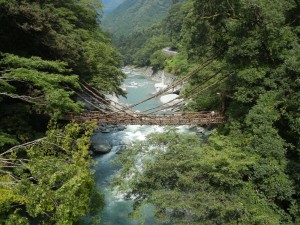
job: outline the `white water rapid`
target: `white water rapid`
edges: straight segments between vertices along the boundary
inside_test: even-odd
[[[134,225],[141,224],[150,225],[155,224],[155,220],[153,216],[153,207],[149,206],[146,206],[143,211],[144,217],[139,221],[128,218],[128,214],[132,211],[133,200],[124,200],[122,195],[111,190],[110,183],[113,176],[115,176],[119,168],[113,165],[112,162],[120,150],[120,146],[125,145],[130,145],[133,141],[140,140],[146,140],[146,136],[152,132],[159,133],[164,132],[164,127],[156,126],[150,126],[128,125],[124,131],[113,131],[109,133],[102,133],[99,131],[94,134],[92,138],[92,142],[95,146],[98,143],[109,142],[113,147],[111,152],[100,156],[95,156],[94,160],[98,162],[96,168],[95,176],[97,187],[105,196],[106,205],[100,216],[101,216],[101,225]],[[155,82],[150,79],[150,78],[132,71],[127,74],[127,78],[122,87],[127,89],[127,98],[120,98],[119,101],[123,103],[130,104],[137,102],[150,96],[155,92]],[[136,107],[134,110],[140,110],[140,111],[154,107],[161,104],[159,97]],[[187,126],[180,126],[178,128],[180,132],[193,132],[193,129]]]

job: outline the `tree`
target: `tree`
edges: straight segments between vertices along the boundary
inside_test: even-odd
[[[167,55],[161,50],[158,50],[154,52],[150,58],[151,65],[154,71],[160,70],[164,69],[165,64],[164,66],[166,60],[171,57]]]
[[[71,123],[64,128],[60,125],[50,125],[47,132],[47,123],[62,118],[67,112],[80,112],[83,105],[75,101],[74,93],[80,91],[79,80],[83,80],[97,87],[101,93],[109,93],[124,94],[119,87],[124,75],[118,68],[121,62],[120,56],[112,46],[109,38],[101,30],[98,23],[98,15],[95,7],[100,6],[98,1],[88,0],[68,0],[64,1],[52,0],[41,1],[21,0],[0,0],[0,178],[0,223],[11,224],[73,224],[78,222],[80,218],[88,213],[96,215],[103,202],[103,198],[95,189],[92,173],[90,169],[91,159],[88,154],[90,143],[90,137],[95,127],[94,123],[80,125]]]
[[[209,55],[215,56],[217,62],[221,64],[221,73],[230,75],[226,81],[223,91],[227,97],[227,113],[229,122],[223,130],[224,134],[230,136],[234,135],[237,127],[249,141],[240,147],[258,156],[259,159],[252,169],[251,181],[267,200],[280,209],[279,214],[284,215],[281,220],[288,221],[290,217],[295,225],[299,220],[299,198],[293,194],[298,188],[299,178],[296,171],[291,171],[291,166],[298,171],[299,157],[297,146],[298,141],[294,140],[298,128],[297,123],[296,103],[298,88],[296,80],[299,75],[299,61],[294,53],[299,51],[299,33],[295,30],[299,29],[299,20],[292,13],[299,8],[296,1],[284,1],[280,0],[271,5],[266,1],[211,1],[207,2],[201,1],[194,1],[194,10],[186,17],[183,32],[188,30],[192,32],[186,32],[183,41],[188,51],[189,58],[200,60]],[[287,113],[293,122],[287,122]],[[282,210],[286,210],[287,214],[281,214]],[[288,102],[293,102],[291,108]],[[212,70],[211,66],[206,70]],[[293,132],[289,133],[292,128]]]
[[[118,68],[121,62],[119,55],[111,45],[110,39],[100,30],[97,18],[97,12],[91,3],[92,1],[77,1],[73,0],[63,1],[49,1],[39,2],[12,0],[14,1],[2,0],[0,4],[1,19],[0,40],[0,50],[5,53],[9,53],[24,57],[38,56],[45,60],[57,60],[66,62],[73,72],[83,79],[99,88],[101,92],[114,92],[118,94],[124,94],[118,86],[125,76]],[[107,88],[103,88],[103,82]]]
[[[42,60],[41,58],[37,57],[25,58],[10,54],[2,54],[0,61],[2,87],[3,91],[2,96],[7,96],[13,98],[18,98],[27,102],[39,105],[45,105],[49,112],[50,113],[62,113],[70,111],[80,111],[80,106],[78,103],[74,103],[70,97],[73,92],[71,91],[67,91],[68,87],[67,84],[76,89],[80,88],[78,82],[78,76],[72,75],[71,70],[67,68],[67,64],[63,62]],[[23,92],[26,87],[31,91],[25,91],[29,96],[18,97],[18,93],[14,94],[16,92],[22,88]],[[11,85],[12,82],[17,82],[16,86]],[[18,83],[18,82],[22,83],[22,87]],[[20,95],[23,95],[20,90]]]
[[[46,128],[48,117],[44,118],[46,113],[52,117],[57,118],[68,112],[77,112],[81,111],[81,104],[73,101],[72,96],[75,92],[72,90],[80,89],[78,82],[78,76],[72,74],[66,63],[58,61],[51,61],[43,60],[38,57],[25,58],[10,54],[0,54],[0,93],[1,117],[0,121],[1,143],[0,149],[3,150],[16,144],[29,141],[38,137]],[[37,118],[41,120],[39,124],[34,125]]]
[[[215,109],[217,105],[217,92],[224,97],[228,122],[219,128],[208,140],[207,144],[200,147],[195,139],[172,133],[151,136],[149,143],[136,145],[132,152],[121,156],[121,162],[125,164],[120,177],[127,177],[129,181],[120,182],[123,191],[127,190],[128,197],[136,197],[138,201],[137,205],[145,203],[153,203],[157,208],[156,216],[163,221],[168,221],[175,224],[298,224],[300,219],[299,180],[299,103],[299,26],[300,22],[298,17],[299,5],[297,1],[279,0],[271,4],[266,0],[252,1],[233,0],[229,1],[194,1],[191,10],[186,14],[181,31],[181,51],[186,52],[185,60],[190,64],[204,62],[209,58],[211,63],[201,71],[190,79],[185,91],[187,93],[213,83],[221,77],[226,77],[219,85],[208,90],[209,98],[197,96],[189,106],[194,110]],[[185,61],[178,56],[168,61],[171,66]],[[219,74],[204,84],[202,83],[212,74]],[[143,157],[143,164],[136,166],[136,159]]]
[[[57,117],[71,111],[80,112],[82,104],[74,102],[74,92],[80,90],[78,80],[83,79],[99,89],[100,93],[109,93],[124,94],[119,86],[124,77],[123,73],[119,70],[120,56],[112,46],[108,37],[101,31],[97,22],[97,13],[94,7],[99,6],[92,1],[76,1],[72,0],[62,1],[23,1],[15,0],[11,1],[3,0],[0,3],[0,87],[0,102],[1,106],[0,115],[1,149],[5,149],[13,144],[26,142],[37,138],[45,131],[49,117]]]
[[[7,224],[13,224],[13,221],[19,220],[19,224],[25,224],[25,221],[30,222],[33,218],[40,223],[47,224],[72,224],[77,221],[91,210],[90,206],[101,208],[103,204],[103,200],[95,190],[94,183],[90,169],[91,159],[88,153],[90,145],[90,136],[93,132],[95,128],[95,124],[88,123],[79,125],[72,123],[63,128],[52,128],[47,132],[47,136],[29,143],[13,147],[0,155],[1,172],[0,177],[1,181],[0,186],[1,195],[0,204],[1,211],[0,216],[1,220]],[[94,204],[92,198],[99,201],[98,206]],[[98,211],[94,207],[93,212]]]
[[[150,58],[157,50],[161,50],[163,47],[168,46],[168,42],[169,44],[167,37],[163,35],[159,35],[161,36],[155,36],[147,41],[144,46],[140,50],[135,53],[134,58],[134,63],[139,66],[149,66],[151,65]]]
[[[172,45],[172,47],[177,48],[180,46],[182,37],[182,29],[184,22],[185,18],[192,7],[192,2],[190,1],[178,2],[180,1],[173,1],[173,3],[170,8],[168,12],[168,15],[164,18],[162,22],[161,21],[163,28],[163,33],[167,34],[171,41]]]
[[[280,224],[283,219],[278,212],[279,208],[274,208],[264,196],[260,195],[250,180],[252,175],[252,169],[260,159],[256,155],[242,150],[239,141],[221,135],[215,132],[211,135],[206,145],[201,145],[200,140],[197,136],[179,134],[171,130],[166,134],[151,134],[147,143],[136,143],[134,147],[120,156],[118,160],[124,166],[114,184],[120,185],[120,190],[126,193],[128,198],[134,197],[137,201],[135,211],[138,214],[141,205],[148,203],[155,205],[155,216],[162,222],[170,222],[174,224],[255,224]]]

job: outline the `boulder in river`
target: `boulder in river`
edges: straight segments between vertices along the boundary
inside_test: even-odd
[[[126,126],[124,125],[117,125],[116,129],[119,131],[122,131],[126,129]]]
[[[197,127],[196,130],[196,134],[201,137],[204,137],[210,135],[211,131],[207,128],[201,127]]]
[[[100,142],[93,145],[92,149],[95,154],[103,154],[108,153],[110,152],[112,148],[111,144],[107,141],[102,141],[104,142]]]
[[[111,129],[107,128],[101,128],[101,133],[110,133],[111,131]]]
[[[118,150],[117,148],[116,154],[122,154],[127,148],[127,146],[125,145],[122,145],[118,146]]]
[[[197,127],[196,129],[196,133],[199,134],[200,134],[204,135],[206,131],[206,129],[202,127]]]

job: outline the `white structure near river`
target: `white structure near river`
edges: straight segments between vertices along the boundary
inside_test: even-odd
[[[151,133],[163,133],[166,128],[158,126],[150,126],[130,125],[121,129],[115,127],[110,130],[110,132],[105,132],[111,127],[100,126],[97,132],[93,135],[92,140],[93,146],[95,147],[111,146],[111,149],[108,153],[100,155],[95,155],[94,159],[98,164],[94,167],[95,171],[95,179],[97,187],[105,196],[106,205],[104,209],[101,213],[101,224],[110,225],[136,225],[141,224],[150,225],[155,224],[155,219],[153,215],[153,206],[148,206],[143,209],[143,218],[140,220],[135,220],[127,216],[132,210],[134,200],[126,200],[122,194],[111,190],[110,184],[111,180],[117,173],[120,168],[112,163],[116,156],[126,150],[126,146],[130,146],[132,142],[138,140],[143,141],[147,139],[147,135]],[[127,78],[124,82],[123,86],[127,93],[127,98],[122,97],[118,99],[119,102],[125,104],[133,104],[153,95],[156,91],[154,86],[161,81],[161,77],[158,81],[153,81],[153,77],[145,76],[142,72],[135,70],[127,70]],[[163,102],[169,101],[171,96],[169,94],[160,98],[155,98],[134,108],[134,110],[142,111],[159,105]],[[200,128],[185,126],[177,126],[179,132],[188,133],[194,133]],[[168,82],[172,82],[170,78],[164,78],[169,79]],[[205,132],[205,129],[200,129],[201,131]]]
[[[175,76],[171,74],[164,71],[160,71],[154,72],[151,67],[147,67],[139,68],[132,67],[128,66],[130,67],[126,67],[122,70],[127,74],[142,74],[148,77],[152,80],[156,82],[154,85],[156,93],[163,90],[169,86],[167,85],[169,85],[175,81]],[[166,105],[169,101],[171,104],[175,104],[180,101],[181,101],[178,94],[181,88],[181,84],[171,89],[166,93],[160,97],[160,102]],[[136,83],[134,84],[138,84],[134,80],[131,84]]]

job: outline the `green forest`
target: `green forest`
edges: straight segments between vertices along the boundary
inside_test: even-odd
[[[145,27],[150,25],[163,19],[167,12],[172,0],[154,0],[150,1],[140,0],[125,0],[118,8],[103,18],[103,26],[109,30],[110,34],[117,37],[124,34],[127,35],[133,32],[141,30]]]
[[[200,142],[196,136],[178,134],[172,128],[167,134],[151,134],[148,142],[136,143],[132,149],[119,157],[118,162],[124,165],[119,177],[134,175],[128,182],[117,178],[114,184],[122,190],[131,190],[126,194],[137,199],[134,215],[138,215],[140,207],[149,203],[156,206],[155,215],[162,223],[173,224],[300,224],[300,218],[300,175],[300,144],[299,140],[300,124],[300,42],[300,5],[298,0],[280,0],[276,1],[258,0],[247,1],[239,0],[225,1],[213,0],[208,1],[192,0],[182,2],[174,1],[164,20],[130,34],[113,38],[124,57],[126,63],[166,70],[180,77],[208,61],[210,64],[191,78],[181,95],[186,97],[191,92],[200,90],[216,82],[219,82],[187,103],[186,110],[196,111],[220,109],[224,111],[228,122],[214,130],[206,140]],[[168,46],[179,53],[174,57],[167,56],[161,49]],[[141,154],[145,154],[142,172],[136,165]],[[154,147],[153,152],[147,150]]]
[[[68,124],[60,120],[65,113],[82,111],[84,103],[76,100],[74,93],[81,92],[79,82],[83,80],[94,86],[102,93],[108,93],[125,94],[119,87],[125,75],[120,71],[121,57],[112,45],[110,39],[99,27],[99,16],[96,12],[103,6],[95,1],[55,0],[38,1],[24,0],[0,0],[0,170],[0,224],[76,224],[81,217],[87,214],[96,215],[103,203],[103,197],[96,191],[92,174],[90,167],[92,160],[88,153],[90,146],[90,137],[97,125],[91,123],[81,124],[72,123]]]
[[[135,198],[133,217],[139,217],[141,208],[149,203],[155,207],[155,216],[160,224],[190,224],[295,225],[300,224],[300,15],[300,0],[232,0],[138,1],[126,0],[101,22],[103,6],[99,0],[45,0],[41,1],[25,0],[0,0],[0,224],[10,225],[43,224],[88,224],[84,217],[89,215],[91,224],[102,224],[99,214],[105,203],[103,194],[96,189],[91,166],[94,162],[89,153],[91,146],[90,138],[97,126],[94,122],[79,123],[65,121],[63,116],[70,112],[77,113],[84,111],[85,105],[76,94],[83,92],[80,83],[84,81],[98,90],[100,94],[126,95],[120,87],[125,77],[120,68],[124,65],[132,65],[170,72],[179,78],[192,71],[198,71],[185,85],[180,95],[187,98],[200,90],[206,90],[189,100],[183,110],[192,112],[218,110],[226,115],[226,123],[214,128],[209,136],[202,139],[195,135],[179,134],[174,127],[169,127],[164,134],[151,134],[146,142],[137,142],[117,157],[116,164],[122,165],[119,175],[113,182],[113,186],[126,194],[128,198]],[[166,47],[177,52],[176,56],[170,56],[161,50]],[[145,155],[142,170],[136,166],[141,154]]]
[[[113,11],[121,4],[126,0],[102,0],[103,5],[104,17],[106,13],[107,14],[108,14]]]

